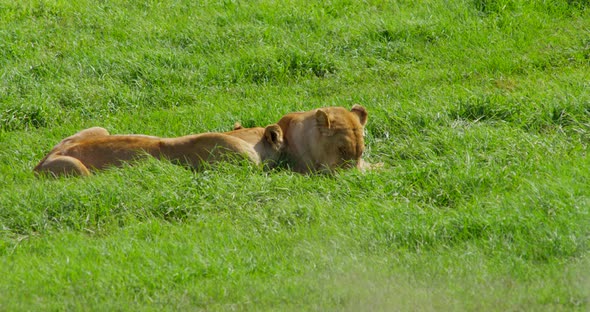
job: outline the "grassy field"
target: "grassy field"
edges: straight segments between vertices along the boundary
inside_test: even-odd
[[[68,310],[443,311],[587,311],[590,307],[590,159],[586,151],[590,142],[590,3],[584,0],[310,1],[244,1],[0,0],[0,277],[0,311]],[[331,176],[295,174],[284,169],[266,171],[256,166],[224,164],[196,173],[168,163],[149,160],[136,166],[104,171],[87,178],[38,179],[31,169],[61,139],[89,126],[105,126],[112,134],[139,133],[169,137],[201,132],[230,130],[236,120],[247,126],[271,124],[288,112],[331,106],[351,107],[355,102],[364,105],[370,113],[366,129],[367,161],[384,163],[383,169],[365,173],[347,171]]]

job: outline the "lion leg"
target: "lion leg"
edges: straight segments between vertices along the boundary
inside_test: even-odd
[[[68,144],[78,141],[85,138],[110,135],[108,131],[101,127],[92,127],[80,131],[64,139],[57,144],[53,148],[38,164],[34,169],[35,172],[47,171],[56,174],[63,174],[65,168],[71,168],[68,170],[74,170],[71,172],[80,175],[88,175],[89,173],[88,169],[78,160],[73,158],[71,159],[63,159],[57,157],[67,157],[65,156],[55,156],[56,153]]]
[[[40,164],[34,169],[36,173],[50,173],[55,176],[65,175],[80,176],[86,176],[90,175],[90,172],[86,166],[79,160],[75,158],[68,156],[56,156],[46,160]]]
[[[71,136],[66,138],[59,143],[58,146],[66,143],[78,141],[85,138],[102,136],[106,136],[110,135],[108,131],[104,128],[100,127],[90,127],[92,128],[85,129],[78,132]]]

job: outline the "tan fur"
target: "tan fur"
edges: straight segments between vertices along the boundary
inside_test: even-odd
[[[294,165],[294,170],[299,172],[330,171],[339,168],[360,168],[364,165],[361,157],[364,151],[364,143],[363,132],[368,116],[367,112],[363,106],[355,104],[350,111],[341,107],[327,107],[304,112],[291,113],[282,117],[278,123],[283,132],[286,147],[284,151],[286,155]]]
[[[198,169],[205,163],[212,163],[233,157],[232,155],[242,155],[255,164],[266,162],[274,163],[278,158],[283,145],[283,138],[281,128],[275,124],[266,127],[244,128],[224,133],[209,133],[190,135],[174,138],[162,138],[144,135],[110,135],[105,128],[95,127],[83,130],[61,141],[52,150],[33,170],[37,173],[47,172],[56,175],[89,175],[91,170],[98,170],[113,166],[119,166],[124,163],[148,155],[159,159],[163,158]]]
[[[239,130],[244,128],[241,124],[240,122],[236,122],[235,121],[233,130]]]

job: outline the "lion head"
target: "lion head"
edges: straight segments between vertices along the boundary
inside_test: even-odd
[[[368,118],[368,113],[363,106],[356,104],[350,110],[340,107],[331,107],[321,108],[305,112],[290,113],[282,117],[278,123],[283,131],[286,146],[285,153],[287,157],[293,164],[295,170],[299,172],[330,171],[340,168],[357,168],[361,166],[361,158],[364,151],[364,127]]]

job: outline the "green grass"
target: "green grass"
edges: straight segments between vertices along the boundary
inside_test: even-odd
[[[586,151],[590,140],[590,13],[588,1],[459,0],[439,1],[134,1],[0,1],[0,288],[0,310],[159,310],[474,311],[584,311],[590,309],[590,160]],[[295,174],[283,169],[265,171],[255,166],[223,164],[198,173],[151,159],[136,166],[104,171],[87,178],[38,179],[31,169],[59,140],[89,126],[103,126],[113,134],[136,133],[164,136],[230,130],[236,120],[247,126],[271,124],[288,112],[335,105],[349,107],[358,102],[371,114],[366,129],[367,161],[384,163],[383,169],[365,173],[347,171],[331,176]]]

